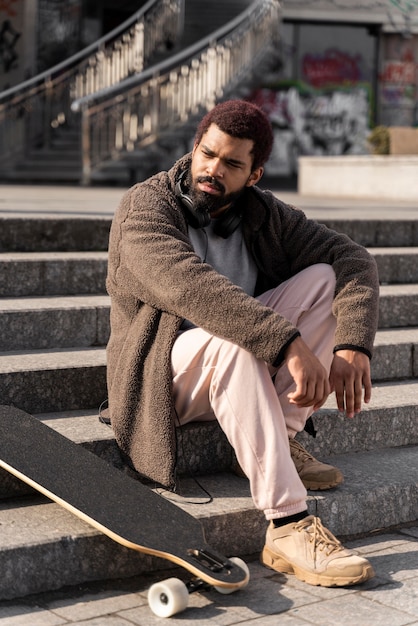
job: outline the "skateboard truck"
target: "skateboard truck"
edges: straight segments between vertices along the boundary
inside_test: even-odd
[[[224,558],[205,548],[201,549],[192,549],[188,550],[188,554],[194,557],[199,563],[203,565],[209,569],[213,572],[219,572],[223,570],[230,572],[232,568],[231,563],[225,560]]]

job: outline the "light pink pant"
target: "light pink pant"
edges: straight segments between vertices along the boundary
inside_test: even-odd
[[[288,402],[287,395],[293,386],[293,381],[285,365],[280,366],[273,381],[274,370],[265,363],[237,345],[196,328],[182,333],[175,342],[172,353],[173,389],[176,410],[181,426],[191,421],[217,419],[235,451],[238,461],[249,480],[254,503],[257,508],[264,511],[267,519],[283,517],[306,510],[306,491],[297,473],[290,455],[288,438],[303,430],[306,421],[312,412],[312,408],[298,408]],[[331,365],[336,323],[331,311],[335,288],[335,275],[330,265],[320,264],[310,267],[277,287],[261,295],[259,299],[289,320],[299,329],[303,338],[328,371]]]

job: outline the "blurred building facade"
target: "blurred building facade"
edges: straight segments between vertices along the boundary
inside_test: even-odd
[[[369,151],[367,140],[370,129],[376,125],[397,126],[418,126],[418,0],[282,0],[283,20],[281,25],[282,67],[265,81],[253,98],[268,111],[275,129],[275,153],[270,163],[270,174],[288,176],[296,173],[298,155],[316,155],[364,154]]]
[[[401,126],[418,126],[418,0],[282,0],[282,21],[277,26],[281,34],[280,66],[269,76],[260,77],[260,86],[252,96],[270,115],[278,140],[270,166],[272,175],[290,176],[296,173],[298,154],[361,154],[368,151],[367,136],[374,125]],[[127,0],[0,0],[0,92],[62,61],[119,25],[146,2]]]
[[[95,41],[119,25],[145,4],[144,0],[0,0],[0,91],[7,89],[59,63]]]

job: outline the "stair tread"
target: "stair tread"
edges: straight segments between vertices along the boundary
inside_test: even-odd
[[[114,440],[114,435],[113,430],[108,426],[99,421],[99,409],[87,411],[69,411],[53,414],[49,413],[45,414],[39,414],[35,416],[47,425],[76,443],[86,443],[87,441],[106,440]]]
[[[374,343],[375,347],[402,343],[418,343],[418,327],[408,327],[406,328],[403,327],[399,328],[390,328],[378,329]]]
[[[2,524],[2,533],[0,533],[0,550],[16,550],[20,548],[30,549],[30,547],[44,542],[52,542],[61,540],[65,537],[79,538],[83,536],[95,534],[97,531],[58,505],[36,498],[27,498],[25,507],[18,507],[12,502],[2,502],[0,509],[0,524]]]
[[[28,371],[65,369],[81,367],[94,367],[106,365],[106,352],[104,347],[88,347],[86,348],[76,348],[70,349],[66,348],[50,350],[35,350],[27,352],[20,351],[14,352],[0,353],[0,374],[22,371]]]
[[[14,251],[8,252],[0,251],[0,264],[15,261],[15,262],[24,261],[40,261],[44,262],[51,261],[77,261],[84,262],[87,260],[96,260],[107,261],[108,255],[108,251],[26,251],[28,252]]]
[[[21,350],[0,352],[0,373],[33,369],[34,370],[45,369],[63,369],[75,367],[89,367],[106,365],[106,346],[93,346],[79,347],[75,346],[70,348],[61,348],[25,351]],[[379,331],[376,336],[376,347],[389,345],[408,344],[416,343],[418,339],[418,329],[407,329]],[[406,386],[418,384],[413,381],[398,381],[394,384]],[[376,384],[376,389],[385,388],[385,383]]]
[[[363,412],[373,411],[405,406],[417,405],[418,393],[418,380],[397,381],[384,383],[377,383],[373,384],[372,395],[372,399],[369,405],[363,405]],[[325,404],[320,410],[322,411],[325,409],[336,410],[335,396],[332,393]]]
[[[58,251],[54,252],[44,251],[28,252],[0,251],[0,262],[10,261],[39,260],[43,261],[54,260],[74,260],[97,259],[103,259],[107,260],[108,255],[107,251]],[[368,251],[375,256],[383,256],[387,257],[394,256],[414,256],[418,255],[418,247],[407,246],[394,248],[388,247],[384,247],[368,248]]]
[[[381,298],[386,296],[410,295],[414,295],[418,294],[418,283],[402,283],[400,284],[386,284],[380,286],[380,294]]]
[[[58,308],[62,306],[68,307],[72,305],[75,306],[89,306],[89,300],[92,306],[106,306],[110,305],[110,297],[104,294],[81,294],[72,296],[58,295],[36,297],[32,296],[26,297],[11,297],[0,298],[0,307],[5,310],[9,307],[12,308],[24,309],[26,306],[30,308],[45,307]],[[418,283],[410,284],[386,285],[380,286],[380,295],[381,299],[394,296],[414,296],[418,294]],[[22,305],[18,304],[21,300]]]
[[[0,311],[6,312],[27,310],[30,311],[43,310],[92,308],[103,307],[108,308],[110,305],[110,297],[104,294],[82,294],[71,296],[41,296],[5,298],[0,298]]]
[[[369,247],[367,248],[370,253],[374,255],[391,255],[395,256],[410,255],[414,255],[418,254],[418,246],[400,246],[398,247]]]
[[[418,479],[418,466],[416,462],[418,446],[344,454],[323,459],[337,465],[345,476],[345,482],[336,489],[319,492],[308,492],[308,506],[311,512],[319,506],[323,512],[322,517],[328,516],[335,517],[335,511],[346,503],[355,499],[356,511],[350,512],[360,519],[367,517],[366,509],[370,507],[370,497],[376,505],[375,517],[381,516],[381,503],[387,493],[393,499],[394,489],[403,486],[417,487]],[[0,510],[0,549],[16,548],[46,541],[55,541],[70,535],[73,539],[99,533],[57,504],[38,502],[36,498],[23,502],[12,502],[2,503]],[[259,515],[261,520],[262,513],[254,510],[248,481],[229,473],[204,476],[199,481],[214,499],[207,503],[207,497],[193,479],[185,478],[179,481],[182,495],[157,489],[175,504],[201,520],[212,520],[216,517],[253,512]],[[338,535],[344,535],[348,519],[342,519],[335,521],[340,530],[332,529]],[[418,502],[411,502],[411,512],[416,510]],[[376,528],[367,528],[368,533]]]

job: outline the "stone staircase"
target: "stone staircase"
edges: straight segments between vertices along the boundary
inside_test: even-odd
[[[111,429],[98,421],[99,406],[106,397],[105,370],[105,347],[109,330],[109,302],[104,289],[107,240],[110,217],[38,217],[18,218],[11,216],[0,219],[0,404],[12,405],[34,414],[54,429],[124,470]],[[328,219],[326,223],[370,248],[378,261],[381,283],[380,325],[372,367],[374,384],[373,402],[355,420],[348,420],[337,413],[332,399],[314,418],[318,434],[315,440],[304,433],[298,438],[312,453],[339,465],[347,478],[339,489],[309,494],[309,509],[340,537],[359,535],[415,521],[418,517],[418,232],[416,220],[366,219],[362,220]],[[0,474],[0,572],[0,599],[10,599],[93,580],[127,577],[168,566],[164,561],[136,554],[111,541],[57,505],[39,496],[2,470]],[[188,426],[178,434],[179,463],[181,472],[180,494],[165,495],[203,521],[208,541],[226,554],[250,555],[260,551],[265,527],[261,514],[253,509],[247,481],[232,474],[233,453],[216,423]],[[45,463],[49,462],[49,450],[45,449]],[[210,503],[202,487],[214,498]],[[190,476],[199,474],[199,484]]]

